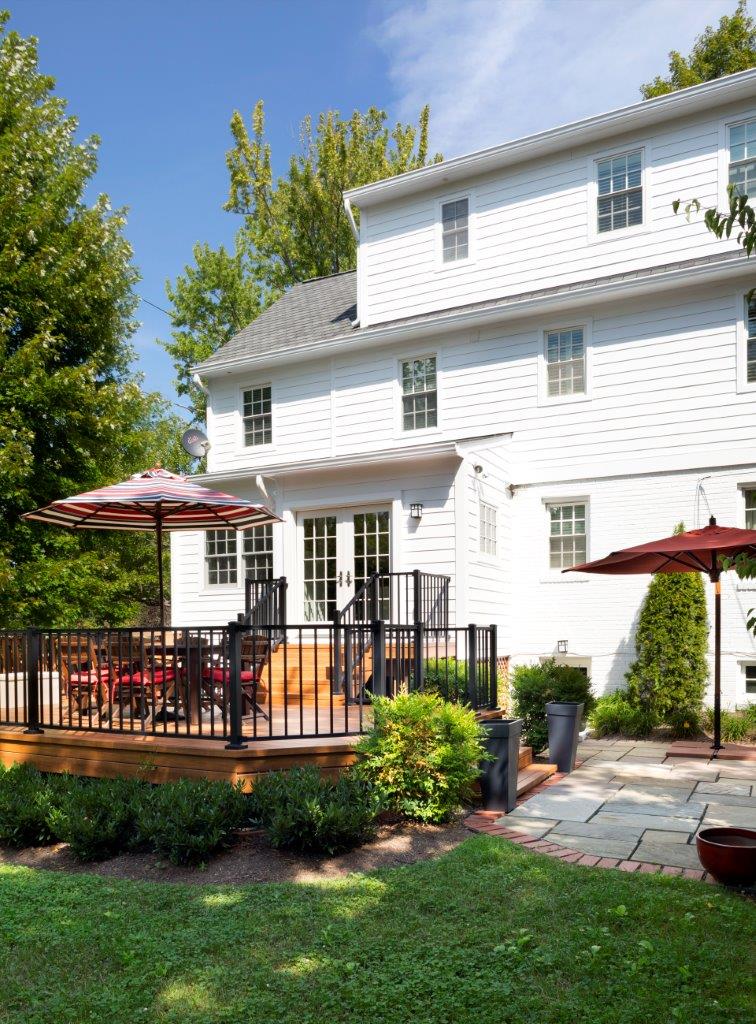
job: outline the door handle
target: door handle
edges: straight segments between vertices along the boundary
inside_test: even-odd
[[[349,570],[347,570],[346,579],[346,583],[348,587],[351,583],[351,575]]]
[[[341,586],[343,585],[343,571],[338,572],[338,585]]]

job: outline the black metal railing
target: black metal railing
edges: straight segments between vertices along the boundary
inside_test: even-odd
[[[245,579],[245,612],[241,621],[248,626],[273,627],[272,643],[275,650],[282,641],[285,633],[287,610],[287,590],[288,586],[286,576],[262,579]]]
[[[400,691],[429,690],[479,710],[497,707],[497,658],[495,626],[446,627],[394,624],[378,619],[366,623],[286,624],[233,621],[225,627],[192,627],[180,629],[129,629],[0,631],[0,724],[24,727],[28,732],[62,729],[223,740],[234,748],[250,740],[361,734],[370,722],[369,705],[373,695],[394,695]]]

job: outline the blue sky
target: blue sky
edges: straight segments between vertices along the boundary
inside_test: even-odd
[[[234,108],[248,114],[259,97],[265,100],[269,136],[280,171],[297,145],[299,124],[304,115],[335,107],[345,113],[375,104],[395,118],[414,119],[424,102],[432,103],[432,145],[449,157],[638,100],[640,83],[665,70],[670,48],[687,52],[698,32],[735,7],[735,0],[563,0],[217,0],[210,4],[193,0],[8,0],[15,30],[39,37],[41,70],[54,76],[84,134],[97,133],[102,141],[96,191],[108,192],[114,205],[130,207],[128,233],[142,277],[140,296],[162,307],[168,306],[163,284],[182,270],[196,241],[230,242],[238,225],[233,215],[221,211],[228,190],[224,156],[229,144],[228,122]],[[155,340],[169,335],[168,317],[144,302],[137,313],[142,324],[133,342],[147,386],[174,400],[171,362]]]

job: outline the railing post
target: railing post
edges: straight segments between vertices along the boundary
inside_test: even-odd
[[[288,584],[286,576],[280,578],[279,599],[279,623],[281,639],[285,642],[286,636],[287,608],[287,594]]]
[[[490,638],[489,655],[490,659],[489,676],[489,689],[490,705],[492,709],[498,708],[498,664],[497,641],[497,627],[494,623],[489,626],[490,634]]]
[[[416,569],[412,571],[413,579],[413,621],[415,625],[419,624],[422,620],[421,591],[421,571]]]
[[[386,668],[386,623],[380,619],[375,619],[371,625],[372,637],[373,665],[372,675],[374,696],[387,696],[388,692]]]
[[[231,620],[228,624],[228,650],[229,692],[230,700],[229,717],[230,739],[226,745],[226,749],[237,750],[246,749],[246,745],[243,741],[241,676],[241,645],[243,626],[240,622]]]
[[[336,694],[340,691],[341,683],[341,636],[340,632],[341,618],[339,611],[337,609],[333,614],[332,620],[333,636],[333,653],[332,688],[332,693]]]
[[[376,572],[371,575],[370,596],[370,606],[367,618],[374,622],[381,618],[380,611],[379,591],[380,581],[380,574]]]
[[[354,669],[353,658],[353,651],[354,635],[348,624],[345,623],[343,629],[344,671],[344,681],[343,686],[346,703],[351,703],[353,699],[353,673]]]
[[[425,629],[422,623],[419,622],[414,625],[414,659],[413,673],[416,690],[421,691],[424,689],[424,661],[423,657]]]
[[[473,624],[469,624],[467,628],[467,636],[468,682],[467,689],[468,701],[473,708],[477,710],[477,627]]]
[[[41,632],[36,629],[26,629],[26,675],[27,691],[26,695],[27,715],[27,728],[23,731],[27,734],[42,734],[43,730],[40,726],[39,695],[39,668],[41,649]]]
[[[245,616],[249,618],[252,606],[252,599],[251,595],[252,589],[252,579],[248,576],[245,580]]]

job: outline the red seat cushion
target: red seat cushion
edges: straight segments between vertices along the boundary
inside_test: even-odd
[[[140,686],[162,685],[166,682],[171,682],[175,680],[175,671],[170,668],[166,670],[157,669],[152,674],[139,671],[129,674],[120,675],[116,681],[116,685],[131,686],[129,685]]]
[[[227,684],[230,679],[230,670],[219,668],[210,669],[206,668],[203,672],[203,679],[219,683]],[[249,683],[254,681],[256,677],[252,671],[246,670],[242,670],[240,676],[242,683]]]
[[[100,682],[107,682],[109,678],[109,673],[107,668],[99,668],[101,669],[71,673],[69,676],[69,686],[92,686],[96,685]]]

